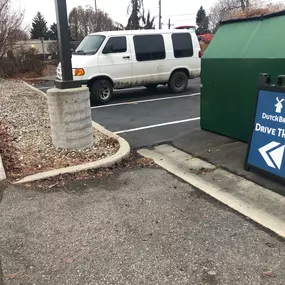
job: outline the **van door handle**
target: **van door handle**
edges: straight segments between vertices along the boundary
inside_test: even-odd
[[[124,56],[123,59],[130,59],[130,56]]]

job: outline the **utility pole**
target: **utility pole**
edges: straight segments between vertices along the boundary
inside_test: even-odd
[[[168,29],[171,29],[171,21],[169,17],[168,25]]]
[[[162,23],[161,8],[161,0],[159,0],[159,29],[163,28],[162,27]]]
[[[97,0],[95,0],[95,11],[97,14]]]

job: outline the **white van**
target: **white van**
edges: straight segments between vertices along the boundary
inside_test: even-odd
[[[86,82],[90,88],[91,100],[101,103],[105,103],[111,100],[114,89],[120,89],[141,86],[154,90],[159,84],[168,85],[170,90],[174,93],[180,93],[185,91],[188,85],[188,79],[196,78],[200,76],[201,62],[201,55],[200,46],[194,30],[136,30],[134,31],[120,31],[100,32],[88,35],[80,44],[73,54],[72,57],[73,79]],[[59,64],[57,71],[57,77],[61,80],[61,65]]]

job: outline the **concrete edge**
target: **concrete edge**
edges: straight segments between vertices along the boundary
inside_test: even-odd
[[[130,153],[130,146],[128,142],[124,139],[115,134],[107,130],[103,127],[97,123],[92,122],[92,126],[97,130],[107,136],[113,138],[117,140],[120,146],[118,151],[113,155],[109,157],[93,162],[85,164],[67,167],[43,172],[28,176],[12,184],[19,184],[36,181],[45,179],[58,176],[58,175],[78,172],[93,169],[106,168],[120,162],[125,159],[129,157]]]
[[[4,166],[2,161],[1,154],[0,155],[0,181],[5,180],[6,179],[6,175]]]
[[[46,99],[47,97],[46,93],[44,93],[44,92],[40,90],[28,83],[23,80],[21,80],[26,86],[35,91],[39,93],[45,97]]]
[[[137,152],[145,157],[153,159],[155,163],[167,171],[180,178],[193,187],[205,193],[243,215],[249,218],[260,225],[266,228],[275,233],[280,237],[285,238],[285,232],[284,219],[280,219],[279,217],[273,216],[273,214],[257,207],[253,207],[237,197],[233,196],[218,185],[211,183],[196,175],[188,172],[186,173],[184,169],[177,165],[168,157],[163,154],[159,153],[154,150],[142,149]],[[242,181],[247,181],[245,178],[241,177],[230,172],[222,169],[220,169],[221,172],[227,173],[232,177],[238,177]],[[254,184],[264,191],[268,191],[268,190],[250,181],[248,181],[250,184]],[[271,194],[278,199],[280,196],[279,194],[272,192]],[[199,159],[203,165],[204,161]],[[215,171],[219,170],[218,168]]]

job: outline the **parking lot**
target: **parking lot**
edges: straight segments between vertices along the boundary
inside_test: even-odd
[[[178,95],[170,93],[167,87],[162,86],[152,93],[144,87],[138,88],[120,90],[114,92],[114,99],[106,105],[92,106],[92,119],[100,124],[109,130],[114,132],[127,139],[132,148],[138,148],[153,145],[161,142],[170,141],[175,137],[181,133],[190,130],[199,126],[200,122],[200,79],[189,80],[187,91]],[[53,85],[52,81],[35,86],[43,91],[45,91]]]

